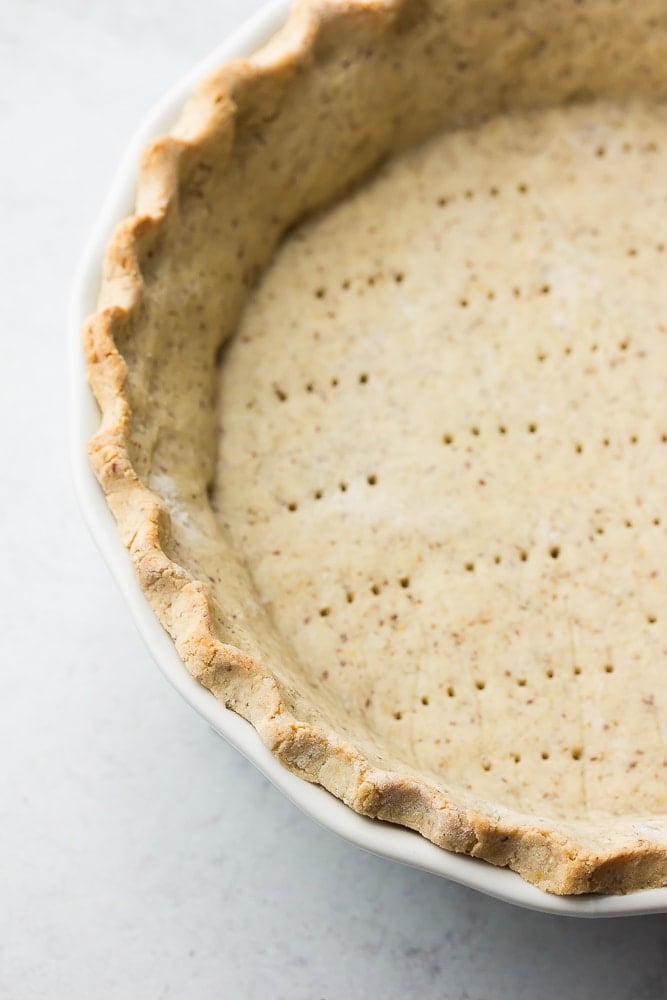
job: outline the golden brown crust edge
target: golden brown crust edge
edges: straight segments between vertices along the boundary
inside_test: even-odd
[[[667,883],[667,853],[661,844],[649,840],[596,850],[587,837],[586,844],[560,834],[554,822],[539,822],[504,810],[500,817],[490,805],[488,812],[468,809],[424,782],[376,767],[332,731],[299,720],[287,706],[278,682],[262,664],[217,638],[209,588],[168,557],[164,540],[169,534],[169,514],[163,501],[143,484],[131,461],[129,442],[130,404],[126,388],[127,366],[117,346],[118,335],[138,307],[142,291],[141,248],[166,225],[170,206],[176,197],[184,159],[193,153],[213,130],[224,131],[233,143],[236,114],[235,85],[253,73],[282,72],[286,65],[302,62],[316,37],[321,19],[334,13],[339,18],[372,10],[379,19],[408,7],[411,0],[302,4],[294,11],[286,28],[257,57],[226,67],[224,78],[229,100],[209,102],[205,84],[191,100],[172,134],[151,144],[142,158],[136,214],[119,225],[108,248],[98,311],[86,323],[83,336],[89,380],[102,412],[101,426],[89,444],[90,459],[130,553],[139,581],[164,629],[170,634],[189,672],[227,706],[251,722],[265,744],[290,771],[329,790],[358,813],[412,828],[440,847],[508,867],[547,892],[562,894],[627,892]]]

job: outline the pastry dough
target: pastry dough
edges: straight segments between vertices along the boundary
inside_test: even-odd
[[[548,892],[623,892],[667,883],[666,608],[667,521],[667,287],[661,279],[667,248],[667,26],[660,3],[515,3],[406,1],[302,4],[268,47],[248,61],[224,67],[199,88],[170,135],[154,143],[144,156],[136,214],[119,226],[109,249],[98,311],[84,330],[90,377],[104,417],[90,452],[143,587],[193,675],[251,723],[287,767],[327,788],[359,812],[412,827],[441,846],[511,867]]]

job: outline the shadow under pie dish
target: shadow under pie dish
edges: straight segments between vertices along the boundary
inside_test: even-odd
[[[550,893],[626,892],[667,882],[664,712],[667,413],[665,394],[667,295],[664,290],[667,24],[661,5],[645,2],[629,11],[611,3],[405,3],[301,4],[275,39],[251,59],[223,67],[198,88],[169,135],[151,144],[143,159],[135,214],[118,227],[108,250],[98,310],[84,328],[89,377],[104,416],[90,453],[145,593],[192,675],[250,723],[283,764],[364,814],[415,828],[439,846],[507,866]]]

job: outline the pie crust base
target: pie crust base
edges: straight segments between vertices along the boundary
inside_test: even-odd
[[[405,0],[397,3],[302,3],[268,46],[248,60],[224,67],[198,88],[170,135],[153,143],[143,158],[135,215],[120,224],[108,249],[98,311],[83,331],[91,382],[103,415],[90,455],[147,596],[193,676],[254,725],[265,743],[291,771],[322,785],[360,813],[409,826],[440,846],[510,867],[548,892],[622,892],[667,884],[667,834],[660,678],[660,561],[659,457],[664,446],[659,362],[659,332],[644,333],[665,310],[654,279],[663,250],[658,225],[667,87],[667,23],[657,1],[621,11],[610,1],[586,5]],[[503,523],[503,549],[486,516],[535,469],[536,452],[547,456],[529,494],[546,484],[554,508],[532,522],[533,502]],[[398,438],[432,436],[415,448],[417,463],[391,462],[391,419],[378,431],[376,464],[358,422],[394,406]],[[327,439],[328,466],[299,427],[315,428],[325,402],[343,434]],[[432,381],[434,350],[446,338],[457,405],[439,406],[445,382]],[[595,477],[633,461],[643,506],[622,476],[593,504]],[[612,211],[631,179],[632,231]],[[417,309],[411,353],[390,320],[399,313],[406,326]],[[345,545],[357,563],[326,560],[325,542]],[[484,640],[485,608],[506,612],[492,638]],[[600,576],[589,571],[605,534],[611,555]],[[383,546],[364,549],[364,525],[381,529]],[[612,585],[631,564],[635,587],[617,592]],[[490,394],[484,406],[465,388],[470,377]],[[478,344],[481,371],[469,371],[468,343]],[[405,517],[426,494],[428,518]],[[339,206],[285,237],[296,225],[338,201]],[[348,655],[353,627],[365,667]],[[446,553],[425,564],[423,555],[437,541]],[[614,390],[638,389],[614,411]],[[304,296],[280,301],[288,279]],[[517,323],[536,331],[532,341],[517,339]],[[296,524],[312,534],[302,553]],[[322,337],[308,357],[307,337]]]

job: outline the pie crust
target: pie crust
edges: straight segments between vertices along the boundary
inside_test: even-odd
[[[106,255],[98,309],[83,329],[89,376],[103,416],[89,452],[144,591],[192,675],[253,726],[286,768],[330,791],[359,813],[411,827],[441,847],[509,867],[546,891],[619,893],[667,884],[667,704],[662,680],[667,664],[664,569],[667,555],[667,290],[658,279],[667,254],[667,20],[661,3],[557,0],[388,0],[300,3],[272,41],[252,58],[224,66],[197,88],[171,132],[144,151],[135,214],[118,225]]]

